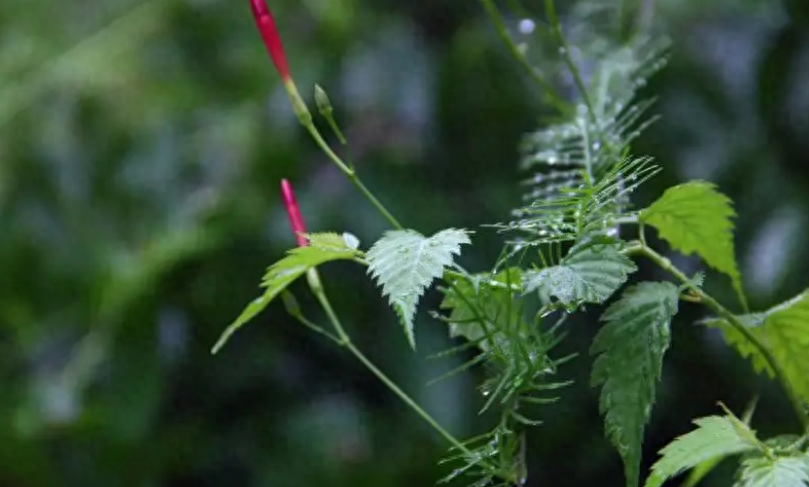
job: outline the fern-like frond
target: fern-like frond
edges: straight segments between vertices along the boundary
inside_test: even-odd
[[[608,233],[622,215],[627,204],[627,196],[639,186],[658,172],[659,168],[651,162],[651,158],[624,158],[609,168],[593,184],[581,183],[574,187],[559,188],[557,196],[538,199],[514,213],[521,218],[513,221],[503,228],[510,230],[517,230],[525,235],[528,243],[535,245],[559,242],[574,241],[586,235]],[[584,169],[580,171],[582,181],[587,179]]]
[[[471,479],[471,483],[465,485],[472,487],[507,487],[524,483],[526,472],[524,460],[524,438],[518,433],[502,422],[492,430],[484,434],[464,442],[465,452],[453,447],[448,457],[442,460],[440,464],[452,464],[457,465],[450,474],[441,479],[438,483],[447,483],[457,481],[463,478]]]
[[[648,158],[627,158],[629,145],[653,120],[645,116],[653,101],[635,101],[637,92],[651,75],[665,63],[664,53],[668,43],[638,40],[623,47],[612,46],[600,57],[584,64],[594,67],[586,74],[588,105],[580,104],[572,118],[525,136],[521,146],[521,169],[535,172],[525,183],[524,205],[513,212],[514,219],[499,228],[523,232],[527,241],[534,244],[574,240],[586,230],[603,231],[614,226],[616,220],[628,211],[628,194],[657,171]],[[581,226],[582,219],[600,222],[594,227]],[[599,212],[592,212],[594,199],[599,200]]]

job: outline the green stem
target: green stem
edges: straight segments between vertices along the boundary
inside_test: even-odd
[[[554,0],[545,0],[545,9],[553,32],[559,44],[565,61],[572,75],[590,116],[594,123],[597,121],[596,114],[581,76],[580,71],[574,62],[571,55],[571,51],[562,31],[561,25],[555,10]]]
[[[329,158],[348,178],[392,225],[396,228],[401,230],[403,227],[398,221],[361,181],[354,170],[347,165],[330,147],[312,122],[304,123],[304,126],[321,149]]]
[[[513,56],[528,73],[535,82],[543,91],[546,96],[546,101],[559,111],[565,114],[569,112],[569,107],[556,93],[550,84],[535,68],[531,66],[526,57],[513,40],[497,7],[494,0],[480,0],[501,39]]]
[[[307,276],[311,290],[321,305],[339,338],[339,344],[347,349],[374,375],[439,434],[460,451],[471,458],[472,454],[462,443],[446,430],[421,407],[403,391],[356,347],[343,327],[332,307],[318,276],[316,269],[311,269]]]
[[[717,301],[700,287],[695,285],[683,272],[673,265],[669,259],[659,254],[644,243],[640,252],[661,268],[672,275],[699,297],[700,301],[724,319],[737,331],[743,335],[748,342],[756,348],[775,375],[787,394],[789,400],[805,430],[809,432],[809,416],[799,397],[787,378],[783,370],[769,349],[742,323],[740,319]]]

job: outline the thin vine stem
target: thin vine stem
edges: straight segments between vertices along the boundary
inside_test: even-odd
[[[729,323],[733,328],[744,336],[747,341],[757,349],[773,372],[785,391],[791,405],[794,409],[805,431],[809,431],[809,415],[804,407],[802,402],[786,376],[782,368],[768,348],[744,325],[739,318],[701,288],[693,283],[680,269],[673,265],[671,261],[643,243],[639,252],[646,257],[680,281],[698,297],[700,302],[715,312]]]
[[[354,170],[339,157],[331,148],[311,121],[304,125],[316,143],[327,156],[346,176],[384,217],[393,227],[400,230],[404,228],[398,221],[362,182]]]
[[[339,338],[338,344],[345,348],[387,387],[436,431],[440,435],[465,455],[472,457],[472,452],[454,436],[445,429],[395,383],[389,378],[359,349],[355,345],[342,325],[329,300],[321,283],[316,269],[312,269],[307,276],[310,288],[326,314]]]
[[[547,17],[562,52],[563,57],[572,75],[583,100],[587,108],[588,113],[594,123],[597,121],[596,113],[582,78],[579,70],[572,57],[570,48],[562,31],[561,24],[555,10],[554,0],[545,0],[545,8]]]
[[[518,62],[528,73],[534,81],[543,91],[546,96],[546,101],[562,113],[568,113],[570,109],[567,103],[561,99],[551,85],[528,61],[525,55],[519,48],[509,33],[501,14],[494,1],[495,0],[480,0],[499,36],[512,55]]]

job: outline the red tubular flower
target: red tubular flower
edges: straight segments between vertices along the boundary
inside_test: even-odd
[[[294,111],[301,124],[310,128],[312,121],[312,117],[305,103],[301,97],[292,78],[281,40],[276,27],[274,19],[264,0],[250,0],[252,13],[263,40],[266,48],[270,55],[275,66],[283,81]]]
[[[292,187],[288,180],[282,178],[281,186],[284,203],[290,222],[291,227],[296,237],[298,246],[304,246],[308,245],[308,242],[304,235],[306,230],[294,192]]]
[[[266,48],[270,55],[277,70],[286,84],[291,78],[291,74],[288,65],[283,46],[272,15],[264,0],[250,0],[252,13],[263,40]]]

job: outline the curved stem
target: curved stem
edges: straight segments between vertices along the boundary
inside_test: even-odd
[[[724,319],[737,331],[743,335],[748,342],[756,348],[773,372],[785,391],[789,400],[805,430],[809,432],[809,416],[799,397],[787,378],[782,368],[771,352],[744,324],[740,319],[701,288],[695,285],[683,272],[673,265],[669,259],[661,255],[643,243],[640,252],[656,264],[679,280],[698,297],[700,301]]]
[[[512,38],[498,9],[493,0],[480,0],[501,39],[513,56],[528,73],[534,81],[543,91],[546,96],[546,101],[562,113],[569,113],[569,106],[558,96],[550,84],[527,60],[525,54],[521,51]]]
[[[354,345],[333,309],[318,276],[316,269],[312,269],[307,276],[311,289],[327,316],[339,338],[339,344],[348,350],[374,375],[439,434],[460,451],[466,455],[471,456],[472,452],[450,433],[446,430],[419,405],[402,390]]]
[[[321,149],[327,156],[348,178],[383,216],[392,225],[398,230],[403,228],[399,222],[362,182],[357,175],[355,170],[343,161],[331,148],[311,121],[309,123],[305,123],[304,126]]]
[[[596,114],[590,99],[579,70],[572,58],[570,48],[566,40],[562,31],[561,25],[555,10],[554,0],[545,0],[545,7],[547,16],[553,31],[562,51],[563,57],[572,75],[590,116],[594,123],[597,119]]]

